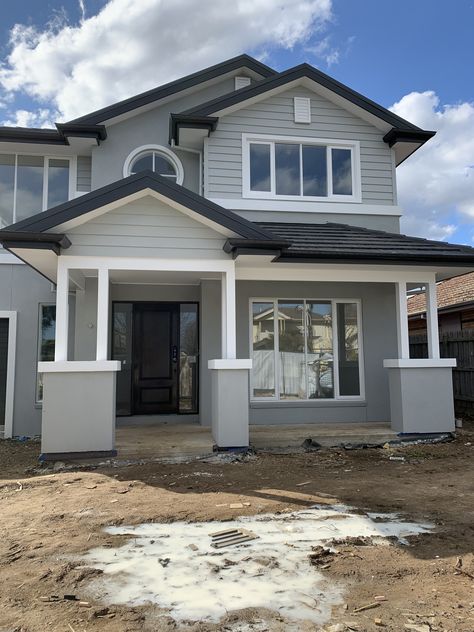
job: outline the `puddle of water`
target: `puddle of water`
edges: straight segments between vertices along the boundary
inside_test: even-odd
[[[90,551],[82,558],[86,564],[103,570],[104,574],[90,586],[98,597],[109,604],[139,605],[151,602],[169,610],[169,614],[177,621],[218,621],[230,611],[246,608],[268,608],[291,620],[308,620],[319,625],[329,620],[332,606],[343,602],[343,587],[329,580],[309,564],[310,548],[319,544],[330,545],[332,540],[352,536],[365,536],[381,538],[396,536],[403,544],[405,536],[429,532],[434,525],[403,522],[394,514],[356,514],[344,505],[310,507],[305,510],[281,515],[269,514],[241,518],[227,522],[144,524],[132,527],[108,527],[107,532],[114,535],[129,535],[130,539],[119,548],[97,548]],[[252,542],[218,550],[211,547],[210,533],[233,528],[245,528],[259,537]]]

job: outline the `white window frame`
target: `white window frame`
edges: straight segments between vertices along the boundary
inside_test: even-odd
[[[56,302],[43,302],[38,304],[37,336],[37,357],[36,368],[41,360],[41,343],[42,321],[42,313],[43,307],[47,307],[56,306]],[[36,369],[35,399],[35,403],[38,405],[43,405],[43,400],[39,398],[39,374],[37,367]],[[55,337],[55,344],[56,342],[56,335]]]
[[[280,364],[278,360],[279,345],[278,326],[278,320],[274,320],[274,355],[275,377],[275,395],[270,397],[254,397],[253,368],[250,372],[250,402],[270,402],[282,403],[286,406],[301,402],[311,403],[322,402],[328,403],[344,401],[351,401],[360,402],[365,401],[365,377],[362,326],[362,299],[343,298],[335,299],[318,297],[318,298],[299,297],[293,298],[277,297],[250,297],[249,302],[249,343],[250,357],[253,358],[253,303],[269,303],[273,304],[274,313],[278,311],[278,301],[295,302],[301,301],[312,302],[331,303],[333,352],[333,381],[334,397],[317,399],[316,398],[280,399]],[[345,396],[339,394],[339,358],[338,339],[337,304],[356,304],[358,331],[358,350],[360,395],[355,396]],[[307,383],[307,375],[305,378]]]
[[[360,141],[294,136],[278,136],[259,134],[250,134],[242,133],[242,172],[243,198],[282,200],[315,201],[358,203],[362,202],[361,185],[360,158]],[[275,191],[275,143],[286,143],[291,144],[325,146],[327,153],[327,170],[328,196],[282,195],[277,195]],[[253,191],[250,187],[250,144],[263,144],[270,145],[270,191]],[[352,178],[352,195],[333,194],[331,149],[347,149],[351,151]],[[300,153],[300,169],[301,191],[302,187],[303,172],[301,162],[301,150]]]
[[[5,416],[4,420],[0,420],[0,426],[3,425],[3,438],[12,438],[13,434],[14,395],[15,385],[16,342],[17,334],[17,311],[0,311],[0,319],[5,319],[9,320],[8,333],[7,362],[6,395],[5,398]]]
[[[48,196],[48,173],[50,160],[63,160],[69,162],[68,200],[73,199],[76,195],[76,157],[38,153],[26,152],[16,152],[0,151],[0,154],[14,156],[15,160],[14,165],[14,183],[13,206],[13,223],[17,222],[17,180],[18,158],[20,156],[39,157],[43,158],[43,185],[42,208],[38,209],[38,213],[46,210],[49,208],[47,204]]]
[[[170,161],[176,170],[176,183],[182,186],[184,179],[184,169],[181,161],[176,154],[166,147],[154,144],[144,145],[136,148],[128,155],[124,163],[123,172],[123,178],[127,177],[131,175],[131,168],[134,161],[142,154],[153,152],[161,154]]]

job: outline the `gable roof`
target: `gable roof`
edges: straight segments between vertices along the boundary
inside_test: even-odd
[[[437,284],[437,302],[439,310],[446,310],[451,307],[459,306],[463,304],[471,304],[474,300],[474,272],[457,276],[443,281]],[[409,297],[407,302],[408,314],[411,316],[421,314],[426,312],[426,297],[424,293],[420,293]]]
[[[54,145],[69,145],[69,138],[74,137],[95,139],[98,144],[107,138],[106,128],[102,125],[72,124],[64,124],[56,123],[56,129],[48,128],[33,128],[0,126],[0,142],[13,142]]]
[[[264,240],[272,240],[272,236],[263,228],[187,189],[151,171],[143,171],[108,185],[18,222],[0,230],[0,242],[4,243],[26,239],[28,234],[35,233],[44,233],[102,207],[148,189],[162,195],[166,198],[220,225],[245,238]]]
[[[134,96],[70,121],[68,123],[95,125],[106,121],[174,94],[233,71],[245,68],[263,77],[268,77],[276,73],[273,69],[248,55],[243,54],[178,79],[153,89]]]
[[[207,116],[244,102],[255,97],[299,79],[306,78],[311,80],[384,121],[395,128],[415,131],[421,129],[359,93],[326,74],[306,63],[303,63],[287,70],[271,76],[257,83],[237,91],[218,97],[198,106],[185,110],[182,114],[201,116]]]
[[[255,222],[260,228],[273,235],[274,240],[287,240],[287,245],[280,250],[277,260],[281,262],[334,262],[375,263],[386,262],[392,264],[474,265],[474,248],[399,234],[336,223],[313,224],[298,223]],[[245,240],[231,238],[226,241],[225,250],[236,255],[249,250]]]

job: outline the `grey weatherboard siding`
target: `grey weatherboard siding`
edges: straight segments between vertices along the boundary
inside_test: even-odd
[[[216,131],[212,133],[207,142],[207,185],[206,196],[213,198],[242,198],[242,134],[256,134],[281,135],[330,139],[355,140],[360,142],[362,202],[369,204],[391,205],[396,203],[392,149],[383,141],[383,133],[375,127],[312,91],[302,88],[293,88],[220,118]],[[296,96],[311,98],[311,124],[294,123],[293,98]],[[337,202],[325,203],[326,210],[332,207],[337,214]]]

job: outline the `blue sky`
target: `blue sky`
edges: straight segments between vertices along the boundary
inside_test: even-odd
[[[474,58],[474,0],[456,0],[451,6],[431,0],[399,0],[385,3],[378,0],[283,0],[279,4],[261,0],[250,3],[239,0],[221,5],[211,0],[176,0],[168,4],[155,0],[41,0],[2,0],[2,19],[0,27],[0,123],[39,126],[75,116],[241,52],[254,54],[279,70],[307,60],[348,85],[421,126],[439,130],[437,137],[399,170],[400,202],[406,212],[403,228],[406,232],[471,244],[474,236],[474,76],[471,65]],[[213,19],[200,23],[203,12]]]

